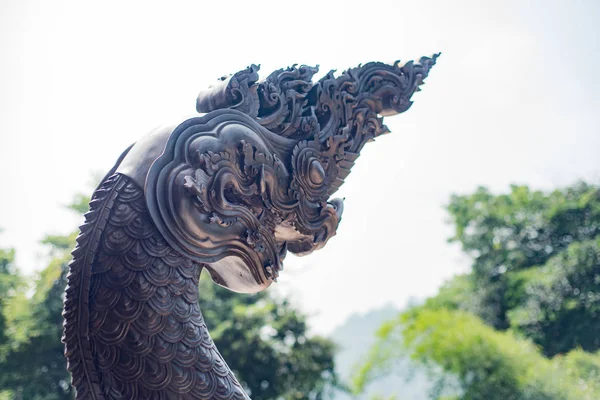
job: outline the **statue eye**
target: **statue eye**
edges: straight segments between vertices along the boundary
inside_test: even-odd
[[[319,160],[315,159],[311,161],[309,169],[309,177],[311,182],[316,185],[322,185],[325,180],[325,171],[322,164]]]

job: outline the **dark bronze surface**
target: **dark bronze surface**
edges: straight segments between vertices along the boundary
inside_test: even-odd
[[[188,119],[176,126],[159,128],[126,150],[94,194],[70,264],[64,309],[65,325],[63,342],[78,399],[248,399],[212,342],[197,303],[199,274],[206,267],[214,282],[237,292],[252,293],[265,289],[279,276],[287,250],[302,256],[322,247],[336,232],[343,212],[342,200],[329,198],[342,185],[365,143],[388,131],[381,117],[407,111],[412,97],[438,56],[422,58],[419,63],[396,64],[368,63],[335,76],[332,71],[314,84],[311,79],[318,69],[304,66],[278,70],[259,82],[256,65],[223,79],[197,97],[197,110],[205,115]]]

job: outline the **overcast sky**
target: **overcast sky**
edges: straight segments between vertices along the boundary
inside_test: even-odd
[[[433,295],[444,280],[469,267],[469,261],[445,241],[452,231],[443,208],[452,193],[468,193],[483,184],[497,192],[506,191],[511,183],[527,184],[540,189],[550,189],[582,179],[600,184],[600,62],[599,29],[600,1],[578,1],[310,1],[282,2],[173,1],[154,3],[150,1],[0,0],[0,228],[0,244],[16,247],[19,266],[29,274],[44,266],[38,241],[47,233],[67,233],[80,221],[63,208],[77,192],[89,192],[92,172],[106,172],[124,149],[155,126],[194,113],[196,93],[224,74],[236,72],[252,63],[261,63],[263,76],[278,68],[297,63],[321,66],[321,72],[355,66],[360,62],[404,60],[444,52],[409,112],[385,119],[392,133],[367,146],[339,194],[346,197],[344,219],[337,234],[323,250],[305,258],[288,258],[276,291],[291,297],[295,304],[311,314],[314,329],[325,334],[351,314],[392,302],[401,308],[410,299]]]

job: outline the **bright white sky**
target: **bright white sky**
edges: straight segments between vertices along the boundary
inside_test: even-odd
[[[44,266],[38,241],[47,233],[70,232],[79,221],[62,208],[77,192],[88,191],[91,173],[108,171],[124,148],[157,125],[194,112],[196,93],[222,75],[237,71],[252,63],[261,63],[263,74],[294,63],[320,64],[323,73],[332,68],[343,69],[365,61],[416,58],[442,50],[443,54],[410,112],[385,120],[393,133],[367,146],[339,195],[347,197],[344,218],[338,234],[325,249],[305,258],[288,258],[278,288],[312,316],[314,330],[327,333],[349,315],[389,303],[402,307],[410,299],[433,295],[444,280],[468,267],[468,260],[445,241],[451,233],[443,207],[452,193],[469,193],[481,184],[503,192],[513,182],[544,189],[569,184],[579,179],[600,183],[600,96],[600,53],[598,25],[600,10],[599,1],[367,1],[230,2],[224,1],[152,2],[148,1],[0,0],[0,197],[0,244],[17,247],[19,267],[30,273]]]

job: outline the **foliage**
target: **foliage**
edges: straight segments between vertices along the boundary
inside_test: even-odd
[[[49,265],[41,271],[35,282],[32,296],[26,296],[26,287],[22,286],[21,291],[11,298],[10,306],[5,314],[10,323],[5,332],[9,335],[10,347],[5,359],[0,364],[0,388],[10,390],[12,399],[60,400],[73,398],[74,392],[69,384],[70,378],[66,369],[66,361],[63,354],[64,349],[60,339],[62,335],[62,300],[70,258],[70,250],[74,244],[74,234],[67,236],[48,236],[42,241],[48,248],[50,259]]]
[[[426,300],[425,304],[427,308],[433,309],[446,308],[451,309],[468,308],[472,303],[475,286],[472,277],[467,274],[464,274],[455,276],[441,287],[437,295]]]
[[[494,195],[482,187],[469,196],[453,196],[448,210],[456,227],[452,241],[460,242],[464,251],[473,258],[472,273],[457,276],[442,287],[437,295],[426,300],[424,304],[410,309],[380,328],[378,341],[363,364],[357,371],[353,380],[355,392],[360,392],[368,383],[389,372],[394,359],[407,354],[429,368],[431,374],[437,381],[432,397],[438,399],[443,395],[458,399],[596,399],[600,398],[600,278],[600,187],[580,183],[551,193],[532,191],[524,186],[513,186],[509,194]]]
[[[20,277],[15,273],[13,265],[14,259],[14,249],[0,249],[0,335],[0,360],[4,360],[9,347],[8,323],[7,318],[7,309],[12,299],[16,294],[15,292],[19,286]]]
[[[403,347],[403,338],[401,330],[395,330],[396,326],[395,319],[383,324],[376,333],[377,339],[369,351],[367,356],[363,364],[357,366],[352,377],[351,390],[355,395],[362,393],[365,389],[367,385],[373,382],[380,377],[383,376],[382,371],[393,369],[394,361],[405,354]]]
[[[0,249],[0,365],[6,362],[7,355],[10,351],[11,345],[11,335],[10,331],[11,325],[10,314],[9,309],[11,305],[19,287],[20,278],[16,273],[13,266],[14,258],[14,249]],[[5,389],[3,372],[0,368],[0,400],[9,400],[12,396],[12,392]]]
[[[440,399],[443,390],[452,385],[452,377],[457,378],[461,395],[454,397],[466,400],[490,399],[539,400],[600,399],[600,354],[587,353],[580,350],[574,351],[565,356],[550,360],[544,357],[530,341],[520,338],[513,333],[497,331],[483,323],[478,317],[464,311],[443,309],[432,310],[425,307],[418,307],[390,322],[378,333],[379,341],[354,379],[356,393],[360,392],[366,383],[385,372],[387,366],[381,360],[389,363],[395,356],[387,352],[388,346],[394,344],[410,351],[412,358],[430,368],[432,377],[438,380],[437,389],[432,394],[432,398]],[[440,368],[446,373],[440,375]]]
[[[473,257],[473,272],[466,276],[470,283],[454,281],[451,285],[462,284],[452,294],[442,288],[439,295],[428,303],[445,303],[474,313],[495,328],[517,330],[541,346],[548,357],[580,347],[588,351],[600,350],[600,338],[595,334],[600,326],[597,302],[600,298],[599,285],[600,281],[599,242],[595,239],[600,232],[600,187],[579,183],[570,187],[548,193],[533,191],[524,186],[512,186],[510,194],[494,195],[482,187],[470,196],[453,196],[448,209],[456,226],[455,235],[450,240],[460,242],[464,251]]]
[[[541,346],[546,355],[551,356],[579,347],[592,352],[600,349],[600,275],[600,238],[572,244],[564,251],[553,257],[542,267],[534,268],[515,274],[510,286],[515,287],[512,301],[514,305],[508,313],[511,326],[525,335]]]
[[[531,342],[519,338],[511,332],[499,332],[488,326],[472,314],[458,311],[422,309],[404,316],[403,322],[405,345],[412,349],[412,356],[423,363],[434,363],[458,378],[463,391],[461,399],[579,399],[598,399],[600,392],[590,390],[589,384],[579,384],[581,377],[575,372],[571,375],[562,374],[561,369],[554,366],[554,362],[543,357]]]
[[[455,226],[455,234],[450,240],[461,244],[464,251],[473,258],[473,271],[472,278],[477,289],[474,293],[475,304],[470,309],[491,325],[499,329],[507,329],[509,325],[508,317],[509,299],[506,295],[507,287],[506,273],[543,265],[552,257],[568,247],[571,243],[591,239],[600,234],[600,189],[596,186],[580,183],[573,186],[547,194],[540,191],[532,191],[526,186],[512,186],[509,194],[495,195],[484,188],[479,188],[474,194],[465,196],[452,196],[448,209]]]
[[[334,351],[333,343],[321,337],[308,337],[305,317],[292,308],[288,302],[271,298],[265,291],[252,295],[240,295],[215,285],[207,278],[200,281],[200,304],[208,327],[215,342],[221,353],[254,400],[269,399],[322,399],[329,389],[336,384],[333,359]]]
[[[224,357],[230,364],[245,387],[251,391],[254,400],[281,399],[322,399],[335,383],[333,360],[334,345],[324,338],[307,336],[306,317],[299,313],[285,301],[274,299],[265,293],[249,296],[236,294],[216,286],[207,279],[201,279],[200,304],[212,335]],[[70,253],[75,243],[76,231],[70,235],[49,235],[42,242],[48,248],[49,264],[39,274],[32,288],[28,288],[13,264],[14,252],[10,250],[0,250],[0,399],[53,400],[72,399],[74,394],[66,367],[63,345],[60,341],[62,333],[62,302]],[[79,213],[86,212],[89,199],[79,195],[69,208]]]

